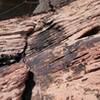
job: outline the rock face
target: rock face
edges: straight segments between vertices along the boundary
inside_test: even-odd
[[[54,11],[56,7],[57,8],[58,8],[64,5],[69,3],[70,2],[72,1],[70,0],[39,0],[39,4],[33,12],[33,14],[38,14],[42,12],[43,14],[43,12]]]
[[[20,63],[22,64],[18,63],[20,64],[16,64],[9,66],[10,67],[0,69],[0,100],[21,100],[21,96],[25,87],[25,83],[24,85],[27,75],[27,70],[24,64]]]
[[[0,100],[100,100],[100,1],[98,0],[84,0],[76,0],[68,3],[64,6],[58,9],[54,8],[55,11],[37,15],[30,17],[24,17],[11,19],[0,22],[0,28],[1,26],[0,33]],[[40,0],[42,5],[38,5],[36,9],[40,9],[46,3],[48,6],[48,1],[46,0],[45,3]],[[55,2],[61,3],[61,0],[57,0],[51,1],[55,6]]]

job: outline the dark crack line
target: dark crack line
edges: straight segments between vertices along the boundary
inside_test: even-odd
[[[27,75],[28,75],[27,78],[27,80],[25,82],[25,88],[23,93],[21,97],[21,100],[31,100],[32,93],[32,89],[33,89],[36,83],[35,83],[34,79],[34,75],[30,70]]]
[[[16,63],[18,63],[24,56],[25,58],[25,52],[27,48],[27,39],[23,50],[21,53],[18,53],[15,55],[1,54],[0,57],[0,67],[2,67],[6,65],[10,65]]]
[[[94,68],[96,69],[92,69],[86,72],[86,74],[93,72],[95,72],[99,70],[100,70],[100,68]]]
[[[28,41],[27,43],[28,37],[33,33],[34,27],[33,30],[32,30],[25,35],[25,45],[22,52],[20,53],[14,54],[16,55],[3,54],[0,55],[0,67],[2,67],[8,65],[8,66],[12,64],[17,63],[21,61],[22,58],[24,63],[25,63],[25,59],[24,61],[26,54],[25,53],[28,45]]]

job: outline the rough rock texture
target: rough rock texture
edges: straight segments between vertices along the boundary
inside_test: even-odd
[[[50,11],[55,11],[55,8],[58,8],[64,6],[64,5],[70,3],[68,2],[72,2],[72,0],[39,0],[39,4],[33,12],[33,14],[37,14]]]
[[[24,90],[22,85],[21,89],[23,89],[18,96],[19,100],[76,100],[100,100],[100,0],[76,0],[75,1],[68,3],[61,8],[53,12],[49,12],[45,14],[36,15],[32,17],[26,17],[18,18],[2,21],[0,23],[0,65],[1,69],[5,69],[6,73],[8,66],[10,68],[14,67],[13,73],[9,74],[15,74],[15,76],[19,75],[14,72],[20,68],[16,66],[16,62],[19,65],[24,63],[27,68],[27,72],[24,68],[20,69],[22,73],[27,73],[25,74],[20,74],[20,78],[20,82],[26,86]],[[1,96],[4,95],[0,93],[2,100],[8,100]],[[19,88],[14,87],[14,90],[10,90],[12,92]],[[18,79],[16,78],[15,82]],[[3,79],[5,80],[5,76]],[[12,78],[13,81],[13,77]]]
[[[41,84],[41,95],[39,100],[43,100],[40,98],[44,98],[42,99],[45,100],[45,98],[48,100],[99,100],[100,98],[100,60],[100,40],[98,35],[96,38],[90,39],[87,38],[79,41],[74,44],[70,46],[65,49],[65,56],[58,59],[54,62],[49,65],[49,66],[45,68],[41,68],[41,69],[38,74],[41,74],[39,80],[42,80],[38,82]],[[42,75],[44,76],[42,78],[41,76]],[[35,97],[38,98],[39,94],[38,96]],[[33,94],[34,96],[34,91]],[[37,100],[39,99],[35,99]]]
[[[19,63],[20,64],[15,64],[10,66],[6,68],[6,65],[5,68],[1,68],[0,71],[0,100],[21,100],[21,96],[25,87],[25,83],[24,85],[27,75],[27,70],[25,64]]]

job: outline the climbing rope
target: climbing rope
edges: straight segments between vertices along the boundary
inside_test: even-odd
[[[19,4],[14,7],[7,10],[1,13],[0,12],[0,16],[4,15],[16,9],[17,8],[18,8],[25,4],[38,4],[38,2],[30,1],[25,0],[25,1]]]
[[[25,3],[25,1],[21,3],[12,8],[9,9],[1,13],[0,12],[0,16],[6,14],[15,9],[20,7],[21,6]]]
[[[25,0],[24,2],[28,4],[38,4],[40,2],[37,2]]]

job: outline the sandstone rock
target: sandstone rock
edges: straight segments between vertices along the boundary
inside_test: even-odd
[[[0,79],[2,80],[0,84],[4,91],[0,92],[1,100],[6,100],[12,98],[16,100],[44,100],[99,100],[100,98],[100,41],[100,1],[96,0],[81,0],[76,0],[71,2],[59,9],[57,9],[55,13],[49,12],[45,14],[36,15],[31,17],[22,18],[18,18],[2,21],[0,23],[1,28],[0,35],[2,37],[0,40],[0,55],[1,59],[5,59],[5,55],[8,57],[7,60],[2,63],[1,69]],[[16,61],[17,54],[21,54],[20,59]],[[13,65],[10,63],[10,65],[6,62],[13,62],[11,61],[14,60]],[[59,5],[60,0],[54,0],[53,3],[57,1]],[[19,84],[24,84],[19,88],[18,89]],[[4,96],[4,93],[9,95],[8,96]],[[46,0],[47,6],[49,6],[47,0]],[[16,92],[19,94],[15,97]],[[14,95],[10,95],[13,91]],[[46,4],[41,1],[43,5]],[[12,85],[14,81],[16,84]],[[10,66],[5,68],[4,66]],[[7,75],[4,78],[3,75]],[[15,66],[21,66],[23,67],[18,67]],[[5,79],[7,81],[5,84]],[[27,66],[25,68],[23,66]],[[14,90],[11,89],[14,88]],[[25,89],[24,87],[25,84]]]
[[[18,63],[20,64],[15,64],[8,67],[6,65],[5,68],[0,68],[0,100],[20,100],[21,98],[21,94],[22,96],[25,86],[25,82],[27,75],[27,70],[25,65],[21,63],[22,64]]]

